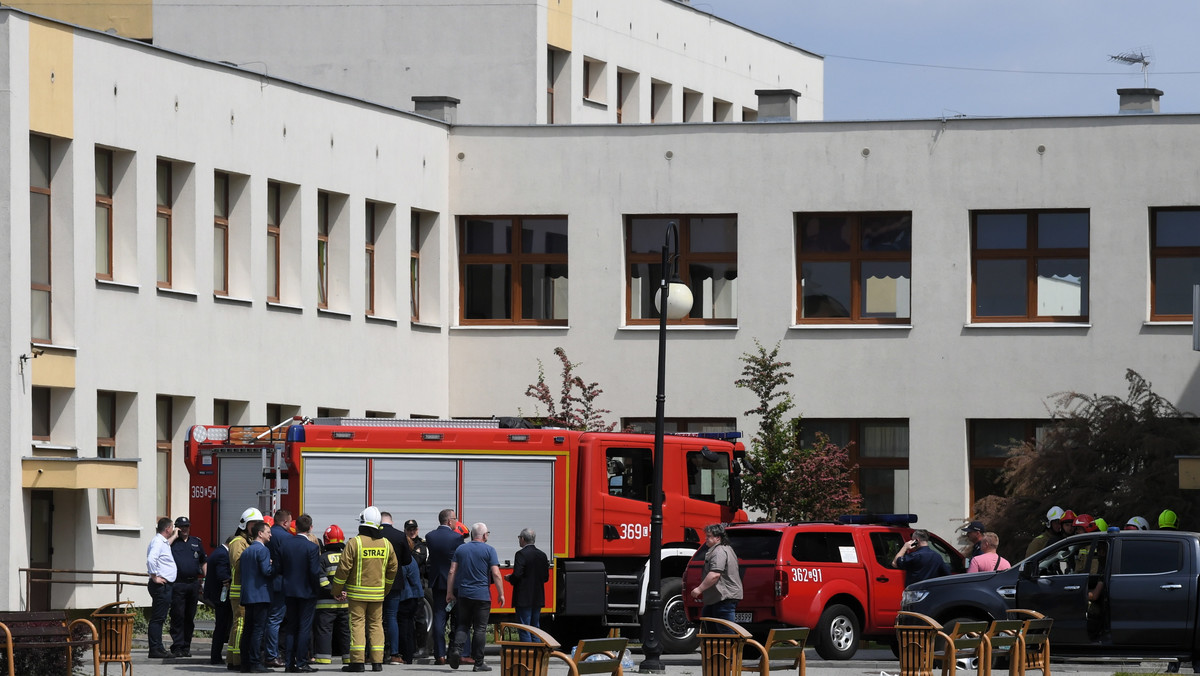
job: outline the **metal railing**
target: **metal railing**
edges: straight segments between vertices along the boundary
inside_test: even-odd
[[[19,568],[20,573],[25,576],[25,604],[28,611],[30,602],[33,584],[57,584],[115,585],[116,590],[115,601],[120,601],[123,587],[128,586],[148,587],[148,573],[140,572],[63,569]],[[101,580],[69,578],[71,579],[54,578],[54,574],[84,575],[88,576],[105,575],[116,576],[111,580]],[[142,581],[134,581],[127,578],[142,578]],[[47,577],[39,577],[39,575],[44,573]]]

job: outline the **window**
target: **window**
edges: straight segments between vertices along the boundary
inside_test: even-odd
[[[1040,440],[1051,423],[1047,420],[992,419],[977,419],[969,421],[970,453],[970,506],[988,495],[1004,495],[1003,486],[1000,481],[1000,474],[1014,444]]]
[[[798,312],[798,323],[902,323],[910,318],[911,246],[912,231],[911,212],[881,212],[876,213],[826,213],[796,214],[799,289],[797,295],[801,302]]]
[[[461,318],[463,323],[494,324],[566,325],[568,292],[567,271],[567,218],[559,216],[544,217],[465,217],[460,221],[461,265]]]
[[[650,92],[651,104],[651,123],[668,123],[673,121],[672,99],[671,84],[652,79]]]
[[[267,198],[267,301],[276,303],[280,302],[281,292],[281,184],[272,181],[268,183]]]
[[[172,169],[170,161],[160,159],[157,163],[156,178],[156,219],[157,283],[159,287],[168,288],[172,287],[172,208],[173,202]]]
[[[1144,540],[1140,539],[1128,541],[1121,548],[1119,566],[1116,570],[1116,574],[1161,574],[1185,570],[1185,561],[1182,541],[1168,541]],[[1135,541],[1137,546],[1131,546]]]
[[[569,111],[572,98],[570,94],[570,52],[553,48],[548,48],[547,55],[547,75],[546,122],[550,124],[571,122]],[[556,97],[556,90],[566,95]]]
[[[377,235],[376,214],[375,204],[368,201],[365,205],[365,259],[364,263],[365,285],[365,310],[368,315],[375,315],[375,291],[376,287],[375,254],[375,248]]]
[[[30,139],[30,267],[31,289],[31,337],[34,342],[51,343],[51,275],[51,143],[49,138],[31,134]]]
[[[1089,255],[1089,214],[1085,211],[1015,211],[1011,212],[973,212],[972,217],[973,294],[973,320],[978,321],[1085,321],[1088,315]]]
[[[678,258],[677,265],[681,280],[690,287],[693,295],[693,305],[689,316],[671,323],[735,325],[737,316],[737,217],[730,215],[663,215],[659,216],[628,216],[626,226],[627,259],[629,266],[627,285],[627,321],[631,324],[655,324],[659,321],[656,300],[663,275],[661,268],[661,253],[669,223],[676,222],[679,229]]]
[[[214,249],[213,253],[214,273],[214,292],[218,295],[227,296],[229,292],[229,243],[230,185],[229,174],[222,172],[216,172],[214,179]]]
[[[792,558],[799,563],[857,563],[857,552],[850,532],[812,532],[800,531],[795,534],[792,549]]]
[[[740,560],[774,562],[779,554],[779,547],[782,536],[782,532],[778,530],[756,529],[727,530],[732,547]]]
[[[684,88],[683,91],[683,122],[704,122],[703,116],[704,110],[702,93]]]
[[[212,424],[217,425],[231,425],[233,420],[232,411],[232,403],[230,400],[214,399],[213,414]]]
[[[47,387],[32,386],[31,390],[32,410],[32,430],[31,435],[33,440],[47,442],[51,441],[51,389]]]
[[[677,433],[723,432],[731,432],[738,431],[736,418],[664,418],[664,432],[668,434]],[[621,428],[634,433],[651,434],[655,433],[656,418],[643,418],[629,417],[621,419]]]
[[[909,463],[909,432],[907,420],[805,419],[802,424],[801,441],[806,447],[815,443],[817,432],[827,434],[831,443],[841,446],[849,446],[849,464],[858,468],[852,474],[855,492],[863,497],[862,512],[867,513],[907,513],[909,509],[908,467]]]
[[[617,100],[616,123],[636,123],[640,121],[639,114],[639,106],[638,73],[626,70],[618,69],[616,78]]]
[[[95,154],[95,185],[96,192],[95,205],[95,234],[96,278],[106,280],[113,280],[113,151],[96,147]]]
[[[329,236],[331,228],[329,209],[329,194],[324,192],[318,192],[318,199],[317,223],[318,227],[317,246],[317,256],[318,308],[328,308],[329,304]]]
[[[1200,208],[1159,208],[1151,210],[1151,321],[1192,321],[1192,287],[1200,282]]]
[[[583,62],[583,98],[592,101],[602,103],[606,102],[606,63],[595,59],[585,58]]]
[[[712,120],[715,122],[729,122],[733,121],[733,103],[721,100],[714,97],[712,101]]]
[[[97,458],[116,458],[116,393],[112,392],[100,391],[97,395]],[[98,507],[97,511],[99,523],[113,523],[115,514],[115,489],[98,489]]]
[[[157,514],[160,518],[169,516],[171,501],[171,472],[173,427],[173,399],[168,396],[159,396],[156,400],[156,501]]]
[[[609,495],[646,502],[650,500],[651,489],[653,484],[653,462],[651,448],[609,448],[606,455],[609,479]]]
[[[729,457],[724,454],[717,454],[717,458],[710,460],[705,458],[701,451],[688,451],[687,456],[687,468],[689,497],[693,499],[729,505],[729,476],[730,472]]]
[[[420,321],[420,280],[421,276],[420,255],[421,229],[421,218],[419,212],[413,211],[410,216],[410,309],[411,321],[415,322]]]

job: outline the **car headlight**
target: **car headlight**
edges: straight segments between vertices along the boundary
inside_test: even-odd
[[[905,590],[902,594],[902,606],[909,606],[920,602],[927,598],[929,591],[922,589],[918,589],[914,590]]]

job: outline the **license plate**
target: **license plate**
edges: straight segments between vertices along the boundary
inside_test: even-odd
[[[752,622],[752,613],[748,612],[735,612],[735,622],[740,623],[748,623]]]

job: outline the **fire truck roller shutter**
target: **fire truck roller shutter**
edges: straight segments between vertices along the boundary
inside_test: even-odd
[[[423,525],[421,535],[430,530],[437,524],[437,515],[440,510],[458,506],[457,462],[449,459],[400,458],[375,459],[373,473],[373,503],[382,510],[392,513],[396,527],[400,528],[405,520],[414,519]]]
[[[239,455],[219,457],[219,531],[216,538],[219,543],[236,532],[242,512],[249,507],[257,507],[261,510],[263,505],[258,494],[263,488],[262,463],[260,456],[256,455]]]
[[[358,516],[367,505],[367,460],[362,458],[330,457],[306,457],[302,459],[303,488],[301,510],[313,518],[313,532],[323,532],[329,525],[338,524],[349,539],[358,533]]]
[[[552,460],[531,457],[509,459],[469,460],[464,463],[463,476],[463,505],[460,516],[468,524],[482,521],[487,524],[490,533],[489,542],[496,550],[501,564],[512,561],[518,548],[517,536],[523,528],[532,528],[537,535],[537,547],[551,556],[554,551],[554,466]]]

